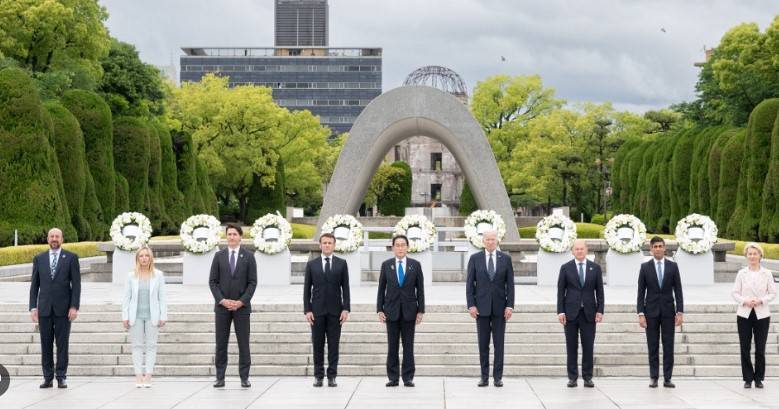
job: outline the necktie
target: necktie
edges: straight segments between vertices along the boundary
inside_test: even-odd
[[[660,288],[662,288],[663,282],[664,273],[663,272],[663,267],[662,262],[657,262],[657,268],[658,280]]]
[[[580,286],[583,287],[584,287],[585,280],[585,276],[584,272],[583,263],[578,263],[578,270]]]
[[[54,252],[53,255],[51,262],[50,269],[50,275],[52,280],[54,279],[58,262],[58,252]]]
[[[230,272],[233,276],[235,271],[236,265],[235,250],[232,250],[231,253],[230,260],[229,258],[230,268]]]
[[[493,280],[495,276],[495,268],[492,251],[489,254],[488,265],[487,267],[490,280]]]
[[[403,261],[399,259],[398,264],[398,278],[399,286],[401,286],[402,287],[404,283],[405,275],[403,267]]]
[[[325,258],[325,263],[324,272],[326,276],[329,276],[331,272],[331,269],[330,258],[328,257]]]

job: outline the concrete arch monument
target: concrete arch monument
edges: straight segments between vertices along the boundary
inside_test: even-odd
[[[507,230],[504,241],[519,241],[519,236],[512,208],[491,148],[481,128],[463,103],[448,93],[426,86],[403,86],[387,92],[374,99],[357,118],[338,160],[325,196],[318,224],[318,231],[327,218],[335,214],[354,214],[358,211],[373,175],[388,151],[399,142],[410,137],[422,135],[438,140],[448,148],[462,168],[479,208],[495,210],[504,218]]]

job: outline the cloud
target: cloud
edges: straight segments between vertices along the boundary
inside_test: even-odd
[[[768,2],[727,0],[655,1],[650,2],[606,0],[582,2],[557,0],[519,2],[507,0],[391,0],[330,0],[330,46],[378,46],[384,48],[383,85],[385,90],[399,86],[410,72],[423,65],[444,65],[460,73],[471,90],[478,80],[500,73],[514,75],[540,74],[546,85],[555,88],[559,97],[572,101],[612,102],[617,106],[641,112],[693,98],[698,69],[692,64],[703,59],[703,46],[714,46],[727,29],[745,21],[754,21],[764,28],[779,11]],[[136,45],[145,61],[160,65],[177,63],[181,46],[271,46],[273,42],[273,1],[225,0],[215,1],[169,0],[106,0],[102,2],[111,14],[107,24],[114,36]]]

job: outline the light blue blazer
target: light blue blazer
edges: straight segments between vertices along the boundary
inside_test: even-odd
[[[167,304],[165,286],[165,279],[162,271],[155,269],[149,284],[150,298],[150,313],[152,325],[159,325],[160,320],[167,321]],[[135,324],[138,302],[139,281],[132,272],[128,276],[127,282],[125,288],[125,293],[122,306],[122,321],[128,320],[131,326]]]

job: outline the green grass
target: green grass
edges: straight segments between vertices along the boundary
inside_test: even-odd
[[[48,249],[48,244],[41,244],[39,245],[32,245],[12,246],[0,248],[0,266],[14,265],[17,264],[31,263],[34,256]],[[89,257],[103,255],[104,253],[97,250],[97,242],[79,242],[77,243],[67,243],[63,244],[63,248],[74,253],[80,257]]]
[[[575,223],[577,228],[577,234],[578,238],[602,238],[605,226],[591,223]],[[529,226],[527,227],[523,227],[519,229],[520,237],[527,239],[535,239],[536,227],[534,226]]]

